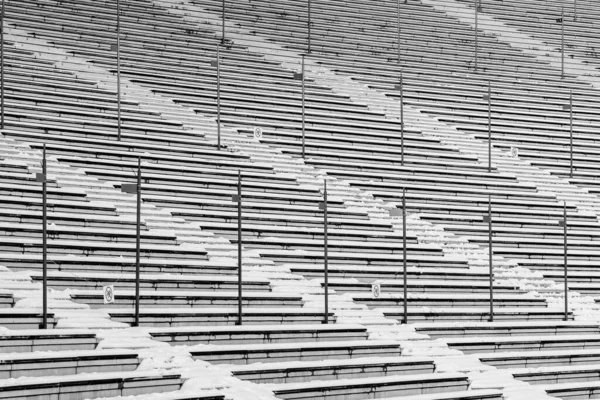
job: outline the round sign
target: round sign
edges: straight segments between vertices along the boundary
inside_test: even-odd
[[[263,129],[259,127],[255,127],[254,130],[254,138],[258,140],[262,139],[263,134],[262,130]]]
[[[114,299],[113,287],[112,285],[110,286],[105,286],[104,289],[104,303],[106,304],[113,303]]]
[[[378,298],[380,295],[380,285],[378,284],[373,284],[372,287],[372,294],[374,298]]]

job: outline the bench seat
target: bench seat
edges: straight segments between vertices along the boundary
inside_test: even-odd
[[[94,350],[101,339],[96,338],[96,333],[86,330],[73,330],[69,329],[53,330],[27,330],[15,328],[16,329],[0,336],[0,353],[28,353],[49,351],[78,350]]]
[[[238,320],[237,309],[229,308],[212,308],[208,309],[166,308],[161,309],[143,308],[140,312],[140,326],[157,327],[204,326],[224,326],[235,325]],[[262,308],[252,309],[246,308],[242,310],[243,324],[252,325],[295,324],[308,324],[319,323],[324,320],[324,310],[309,308],[293,308]],[[107,311],[113,321],[127,323],[134,323],[134,310],[108,310]],[[330,311],[329,320],[334,324],[335,318]]]
[[[219,345],[252,344],[287,343],[334,341],[352,341],[365,340],[369,337],[366,328],[361,325],[345,324],[321,324],[317,325],[294,325],[290,327],[283,325],[253,325],[218,327],[160,328],[154,328],[149,332],[153,339],[175,345],[215,344]]]
[[[382,397],[416,395],[428,393],[466,390],[468,386],[468,381],[465,375],[457,373],[436,373],[434,374],[425,374],[356,379],[342,379],[334,381],[317,381],[301,383],[277,384],[272,384],[268,386],[278,398],[289,400],[294,399],[332,399],[344,397],[349,400],[363,399],[365,395]]]
[[[238,276],[216,275],[195,276],[168,274],[143,274],[140,278],[140,288],[147,291],[172,290],[200,290],[207,291],[211,290],[221,292],[225,290],[237,290],[238,284]],[[135,288],[135,274],[88,273],[79,272],[75,275],[69,272],[49,271],[47,277],[48,286],[60,289],[93,289],[102,290],[103,286],[113,285],[116,290]],[[242,286],[244,292],[248,291],[267,292],[271,290],[269,279],[258,277],[254,278],[243,277]],[[38,271],[29,271],[29,275],[35,283],[42,280],[42,273]]]
[[[21,379],[18,383],[0,383],[0,399],[23,400],[33,399],[42,397],[87,398],[114,396],[124,396],[145,394],[157,392],[167,392],[177,390],[181,387],[183,381],[178,374],[161,374],[146,371],[142,373],[138,372],[105,373],[96,375],[88,374],[70,375],[58,377],[46,378],[41,383],[37,377]]]
[[[5,379],[23,377],[39,377],[65,375],[74,375],[84,373],[92,373],[130,371],[136,370],[141,360],[135,352],[119,350],[94,350],[92,351],[64,351],[39,355],[28,353],[17,353],[0,355],[0,378]]]
[[[393,357],[340,360],[325,360],[297,362],[282,362],[261,366],[251,364],[242,366],[237,366],[231,369],[234,376],[238,378],[256,383],[282,383],[305,382],[313,380],[323,380],[352,379],[383,376],[433,373],[435,368],[434,361],[428,358],[407,356],[395,358]]]
[[[161,308],[184,308],[233,307],[238,304],[238,291],[172,291],[162,290],[150,291],[140,290],[140,307]],[[114,303],[105,305],[102,291],[76,290],[70,290],[70,297],[74,302],[88,305],[93,308],[129,308],[135,305],[136,296],[134,291],[121,289],[114,292]],[[301,308],[304,303],[301,296],[293,294],[274,292],[247,292],[242,294],[242,306],[255,308],[270,307],[286,307]]]
[[[483,338],[452,338],[447,340],[448,346],[459,350],[466,354],[494,352],[520,351],[525,352],[551,350],[569,350],[592,349],[600,348],[600,335],[592,334],[578,334],[568,335],[567,334],[554,336],[542,335],[538,336],[532,335],[528,336],[510,337],[502,336],[498,337],[490,336]]]
[[[366,340],[358,341],[311,342],[291,343],[259,344],[227,345],[207,345],[189,348],[194,359],[200,359],[215,364],[240,364],[267,363],[276,363],[290,361],[310,361],[372,357],[398,357],[402,354],[399,344],[392,341]]]

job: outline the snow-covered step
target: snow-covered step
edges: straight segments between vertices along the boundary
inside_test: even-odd
[[[71,213],[73,209],[81,213],[81,215],[73,215],[72,218],[77,218],[81,219],[88,218],[101,218],[104,216],[108,216],[119,219],[114,208],[103,203],[97,202],[75,201],[71,199],[62,197],[61,198],[49,197],[47,203],[49,207],[50,216],[56,213]],[[41,210],[42,206],[42,198],[41,193],[23,195],[18,197],[5,194],[0,194],[0,201],[6,209],[3,211],[2,215],[14,213],[16,209],[20,210],[23,209],[32,208]]]
[[[533,368],[510,369],[510,373],[513,374],[514,378],[528,383],[532,385],[541,385],[566,383],[587,382],[597,382],[600,377],[600,365],[577,365],[573,366],[554,366],[537,369]]]
[[[152,400],[225,400],[227,397],[218,390],[211,389],[199,390],[188,389],[173,392],[145,394],[139,395],[131,395],[126,398],[129,400],[148,400],[150,395]],[[106,397],[102,400],[123,400],[123,396],[115,396],[113,397]],[[465,398],[464,400],[480,400],[475,398]],[[464,399],[455,399],[458,400],[462,400]],[[448,400],[454,400],[453,398]]]
[[[440,393],[431,393],[419,395],[413,395],[407,396],[386,398],[386,400],[503,400],[504,396],[502,391],[493,389],[474,389],[476,390],[471,390]]]
[[[396,357],[401,355],[401,347],[396,341],[373,340],[360,340],[358,341],[347,341],[288,343],[261,344],[225,345],[208,345],[191,348],[190,352],[195,359],[201,359],[212,363],[231,364],[237,364],[266,363],[296,361],[314,361],[326,359],[346,359],[378,356],[383,357]]]
[[[552,258],[525,258],[519,257],[511,258],[518,264],[533,271],[539,271],[542,273],[549,271],[553,272],[560,271],[564,271],[564,259],[562,255],[557,254]],[[600,265],[600,260],[594,258],[590,259],[584,259],[570,258],[568,261],[568,267],[570,272],[586,272],[591,269],[596,270],[598,265]]]
[[[289,343],[333,341],[347,341],[366,340],[368,336],[367,329],[361,325],[343,324],[320,324],[316,325],[295,325],[291,326],[281,325],[255,325],[218,327],[160,328],[154,328],[149,332],[153,339],[175,345],[215,344],[222,345],[246,344]]]
[[[47,248],[48,254],[62,254],[83,255],[88,254],[92,256],[128,256],[130,257],[136,253],[136,247],[135,243],[112,242],[106,242],[91,240],[85,240],[81,239],[75,240],[52,239],[51,235],[47,241]],[[157,257],[172,258],[175,260],[207,260],[207,253],[205,250],[173,245],[166,245],[143,243],[141,246],[141,253],[142,257]],[[0,243],[0,251],[7,252],[17,252],[40,253],[42,250],[42,238],[18,237],[4,237],[1,245]]]
[[[117,216],[115,212],[110,215],[95,215],[79,209],[77,213],[70,212],[74,209],[67,205],[57,208],[56,203],[54,208],[47,211],[47,217],[49,226],[52,224],[71,225],[79,227],[91,227],[106,228],[131,232],[135,232],[135,218]],[[35,209],[31,209],[2,207],[0,210],[0,220],[9,223],[17,223],[21,221],[25,221],[40,226],[42,218],[41,212]],[[41,200],[37,199],[33,208],[41,209]],[[8,200],[6,195],[3,200],[0,195],[0,201]],[[144,230],[140,234],[145,235]]]
[[[568,277],[569,283],[593,283],[600,282],[600,271],[596,271],[595,269],[588,269],[590,270],[573,271],[569,271]],[[564,278],[564,271],[542,271],[541,273],[546,277],[558,281],[562,281]]]
[[[25,329],[36,329],[40,327],[42,323],[42,313],[41,308],[39,309],[16,308],[10,309],[0,309],[0,327],[4,327],[12,330]],[[48,312],[47,316],[48,320],[48,327],[51,328],[55,326],[56,322],[54,312]]]
[[[151,400],[225,400],[225,395],[218,390],[212,389],[203,389],[201,390],[187,389],[185,390],[180,390],[172,392],[161,393],[143,394],[135,396],[127,396],[127,400],[147,400],[151,396]],[[123,396],[116,396],[114,397],[105,397],[101,400],[123,400]],[[467,398],[464,400],[480,400],[478,399],[473,399]]]
[[[477,353],[476,356],[481,362],[499,369],[528,368],[544,368],[554,366],[594,365],[600,365],[600,349],[591,348],[579,349],[555,350],[552,349],[528,352],[524,352],[520,350],[494,353]]]
[[[163,374],[155,372],[122,372],[118,373],[82,374],[57,377],[41,377],[21,378],[18,382],[10,381],[0,382],[0,399],[21,400],[30,400],[42,398],[63,398],[67,399],[96,398],[112,396],[126,396],[178,390],[183,382],[179,374]]]
[[[436,373],[430,374],[397,376],[357,379],[347,379],[332,381],[317,381],[301,383],[279,384],[269,384],[269,388],[273,390],[277,397],[288,400],[295,399],[337,399],[342,398],[350,400],[362,399],[368,396],[384,397],[413,395],[436,392],[447,392],[465,390],[470,386],[467,376],[459,373]]]
[[[489,269],[485,268],[469,268],[465,263],[456,268],[444,266],[443,264],[426,268],[415,267],[412,263],[407,265],[407,275],[409,280],[418,280],[422,279],[429,280],[438,279],[448,281],[474,281],[478,282],[485,281],[489,281]],[[334,268],[329,268],[329,276],[332,277],[354,279],[364,282],[371,283],[380,280],[395,280],[402,279],[403,275],[402,263],[400,261],[397,266],[370,266],[367,268],[361,265],[345,264],[336,264]],[[308,278],[320,278],[324,276],[324,268],[322,264],[293,264],[288,263],[283,264],[290,269],[293,273],[304,275]]]
[[[47,196],[52,199],[60,199],[69,200],[75,202],[82,202],[84,205],[88,205],[85,192],[70,188],[55,187],[51,183],[47,185]],[[41,185],[26,185],[27,181],[18,181],[20,182],[8,183],[4,182],[0,190],[3,195],[9,195],[14,192],[20,192],[24,195],[34,197],[41,198],[42,190]]]
[[[73,166],[88,166],[92,168],[91,172],[97,168],[119,170],[123,167],[136,167],[138,162],[134,161],[103,159],[91,160],[84,156],[70,155],[60,155],[56,158]],[[217,166],[209,163],[200,163],[196,166],[187,166],[185,171],[196,176],[213,179],[223,178],[236,182],[238,171],[233,168],[217,168]],[[254,182],[269,182],[271,183],[281,181],[289,183],[297,182],[294,176],[274,175],[265,163],[264,165],[247,165],[244,169],[244,178]],[[144,171],[180,176],[180,170],[177,166],[164,163],[158,163],[145,165]],[[195,146],[198,146],[198,137],[196,134],[190,143]],[[203,199],[204,204],[213,204],[214,200],[208,199]],[[136,140],[143,140],[145,135],[140,135]],[[238,158],[245,160],[244,155]]]
[[[129,229],[122,229],[118,220],[115,218],[115,226],[107,228],[88,226],[67,225],[64,221],[56,221],[53,217],[49,222],[47,228],[47,233],[53,237],[63,240],[75,239],[82,240],[96,240],[118,242],[135,242],[136,236],[135,227],[128,226]],[[38,223],[31,223],[23,222],[19,223],[5,222],[0,222],[0,229],[5,232],[17,237],[30,237],[41,236],[42,226],[41,221]],[[140,235],[142,242],[150,244],[177,245],[176,238],[173,232],[148,232],[144,226],[140,231]],[[37,216],[41,218],[41,214]]]
[[[400,252],[402,248],[402,242],[400,237],[396,243],[367,241],[344,240],[346,238],[332,238],[328,233],[328,245],[331,252],[340,251],[364,253],[378,253],[387,254]],[[323,248],[323,239],[300,239],[272,236],[258,239],[248,238],[243,240],[244,246],[248,248],[257,249],[269,249],[276,250],[289,249],[293,250],[295,249],[314,250]],[[415,256],[420,255],[431,255],[440,254],[441,250],[437,246],[407,242],[407,251]]]
[[[174,196],[168,192],[162,193],[148,193],[144,198],[159,206],[163,207],[173,215],[191,221],[202,222],[210,230],[227,235],[235,234],[236,225],[230,221],[237,216],[237,211],[229,202],[232,191],[222,193],[221,200],[224,204],[202,210],[203,200],[197,200],[202,194],[192,197]],[[243,213],[244,221],[248,222],[248,227],[244,226],[244,231],[250,231],[253,226],[269,223],[273,226],[270,231],[277,231],[276,226],[293,224],[303,229],[311,228],[316,230],[323,227],[323,217],[319,215],[317,200],[312,204],[302,204],[292,207],[296,204],[280,205],[265,198],[261,205],[260,201],[244,202]],[[346,230],[373,231],[392,233],[390,225],[380,223],[378,224],[367,219],[363,215],[353,216],[343,209],[339,211],[333,208],[328,220],[332,228],[339,227]],[[204,196],[212,196],[210,193]]]
[[[554,247],[538,246],[530,246],[527,248],[517,248],[495,247],[494,250],[494,254],[503,256],[507,258],[516,259],[529,259],[551,259],[562,258],[564,254],[564,250],[560,246],[559,242],[557,242]],[[575,245],[570,246],[568,252],[570,259],[577,260],[586,260],[599,262],[600,256],[600,252],[596,250],[594,244],[589,243],[589,249],[580,249]]]
[[[146,308],[140,310],[140,326],[164,327],[169,326],[213,326],[234,325],[238,319],[237,309],[229,308],[196,309],[190,308],[162,308],[156,309]],[[246,308],[242,310],[243,324],[254,325],[293,324],[308,324],[319,323],[324,320],[324,309],[304,308],[293,308],[260,308],[252,309]],[[130,324],[134,322],[134,310],[106,310],[113,321],[126,323]],[[329,317],[330,324],[335,322],[334,313],[330,311]]]
[[[512,321],[500,322],[485,322],[477,323],[469,322],[453,323],[419,324],[415,326],[415,331],[436,338],[457,338],[471,336],[479,338],[491,336],[517,336],[521,337],[531,335],[537,336],[540,335],[572,335],[579,334],[583,335],[600,334],[600,325],[593,323],[589,323],[573,321],[542,321],[531,322]]]
[[[435,366],[432,359],[426,357],[396,357],[375,358],[371,357],[346,360],[327,360],[292,362],[284,362],[265,365],[253,365],[237,366],[231,369],[235,377],[257,383],[283,383],[304,382],[315,380],[352,379],[396,375],[420,374],[433,373]]]
[[[567,400],[568,399],[589,399],[596,395],[600,389],[600,382],[596,381],[584,382],[564,383],[539,385],[539,387],[543,389],[551,396]]]
[[[540,336],[530,335],[518,337],[512,337],[500,336],[496,337],[490,336],[482,338],[475,337],[451,338],[445,340],[449,347],[459,350],[466,354],[496,352],[525,351],[524,352],[550,350],[565,350],[596,349],[600,348],[600,335],[594,334],[574,334],[572,335],[542,335]]]
[[[235,307],[238,303],[238,291],[171,291],[167,290],[153,291],[141,290],[139,294],[140,307],[160,308],[213,307]],[[70,297],[74,302],[86,304],[93,308],[128,308],[134,306],[136,299],[136,293],[129,289],[114,290],[114,303],[108,305],[104,304],[103,291],[76,290],[70,291]],[[294,307],[301,308],[304,303],[300,295],[275,292],[248,292],[242,294],[242,307]]]
[[[137,353],[125,350],[95,350],[91,351],[69,351],[34,353],[19,353],[0,355],[0,379],[17,378],[23,376],[38,377],[60,375],[74,375],[82,373],[95,373],[108,372],[131,371],[136,370],[140,362]]]
[[[416,279],[412,273],[407,280],[407,291],[410,293],[426,293],[430,294],[439,293],[489,293],[489,282],[475,282],[466,280],[462,281],[458,280],[448,280],[440,279],[438,280]],[[346,281],[329,281],[329,287],[339,293],[357,293],[371,291],[372,286],[372,282],[358,282],[350,280]],[[404,286],[401,276],[399,279],[387,279],[377,282],[380,286],[380,292],[383,294],[395,294],[403,292]],[[516,285],[500,284],[496,283],[493,288],[495,293],[513,294],[524,293]]]
[[[140,290],[175,290],[226,291],[237,290],[238,284],[238,276],[220,275],[193,276],[170,274],[143,274],[140,278]],[[114,285],[115,290],[127,290],[135,287],[135,274],[129,274],[93,273],[79,272],[75,274],[50,270],[47,277],[49,286],[58,289],[93,289],[102,290],[102,286]],[[244,276],[242,283],[243,291],[253,291],[266,292],[270,291],[269,279],[257,277],[248,278]],[[42,280],[42,272],[34,271],[29,274],[33,280],[38,282]]]
[[[141,257],[140,262],[141,268],[147,273],[180,273],[204,275],[227,274],[232,275],[237,272],[237,265],[236,260],[191,260],[171,259],[155,257],[151,258]],[[75,272],[107,272],[111,273],[120,272],[135,273],[136,257],[113,257],[91,256],[51,254],[48,258],[48,269]],[[14,270],[25,270],[38,269],[41,261],[41,254],[0,253],[0,263]]]
[[[328,259],[333,264],[341,264],[345,265],[350,264],[359,265],[371,260],[374,266],[378,266],[401,265],[403,259],[401,254],[369,254],[368,257],[359,253],[339,251],[333,251],[328,253]],[[295,264],[302,263],[313,264],[316,262],[322,262],[324,257],[323,251],[309,250],[292,250],[288,251],[282,250],[269,250],[261,249],[256,251],[262,256],[274,260],[272,261],[288,264]],[[410,264],[425,267],[467,267],[466,260],[458,257],[449,257],[429,255],[412,255],[408,252],[407,259]]]
[[[87,330],[76,330],[62,329],[60,330],[15,330],[3,333],[0,337],[0,353],[22,353],[69,350],[94,350],[99,342],[99,340],[94,332]]]
[[[489,321],[490,317],[489,310],[484,307],[459,307],[445,308],[437,307],[433,308],[427,307],[417,307],[413,306],[408,308],[408,321],[413,323],[428,322],[474,321]],[[534,308],[522,307],[517,308],[505,307],[494,308],[494,320],[501,321],[525,321],[552,320],[561,320],[565,317],[563,310],[538,307]],[[373,309],[381,312],[388,318],[393,318],[399,321],[403,320],[404,311],[402,307],[398,308],[387,307]],[[568,318],[572,318],[571,313]]]
[[[8,308],[12,308],[14,305],[15,301],[12,294],[11,293],[3,292],[5,293],[0,292],[0,308],[4,309]]]
[[[445,294],[439,293],[408,293],[407,302],[409,307],[419,307],[446,308],[457,307],[461,308],[476,307],[489,307],[490,296],[483,293],[450,293]],[[351,298],[358,304],[365,304],[371,308],[392,307],[402,307],[405,301],[402,293],[384,293],[375,299],[371,293],[365,293],[363,294],[350,294]],[[529,295],[525,295],[505,294],[503,293],[494,295],[494,305],[497,307],[517,307],[536,308],[534,307],[546,308],[547,304],[545,299]]]

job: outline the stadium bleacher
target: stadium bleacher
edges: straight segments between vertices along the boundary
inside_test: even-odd
[[[600,226],[597,142],[596,5],[581,1],[563,10],[549,0],[480,0],[475,68],[474,0],[340,1],[255,0],[3,0],[4,125],[0,135],[0,398],[6,399],[335,399],[444,400],[593,399],[600,389],[600,292],[598,281]],[[43,146],[47,155],[48,329],[42,329],[42,187],[35,175],[41,171]],[[135,181],[139,159],[141,167],[139,321],[136,325],[136,196],[121,189]],[[238,175],[242,188],[241,272],[238,266]],[[565,74],[560,69],[561,27],[565,33]],[[406,201],[407,222],[389,213]],[[400,121],[399,73],[403,79],[403,115]],[[327,233],[325,237],[323,201],[327,181]],[[491,128],[484,95],[491,91]],[[565,108],[573,96],[573,126]],[[563,248],[566,211],[568,265]],[[107,302],[104,287],[114,288],[114,298]],[[298,81],[302,54],[306,71]],[[219,84],[215,66],[219,46]],[[309,23],[311,52],[306,54]],[[564,292],[566,266],[569,293]]]

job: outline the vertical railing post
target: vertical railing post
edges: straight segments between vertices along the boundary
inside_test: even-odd
[[[562,8],[561,11],[561,19],[560,17],[561,25],[561,78],[564,78],[564,62],[565,58],[564,53],[565,53],[564,32],[565,23],[564,14],[564,8]]]
[[[137,177],[136,184],[129,184],[123,183],[121,186],[121,191],[125,193],[136,194],[136,252],[135,275],[135,313],[133,326],[140,326],[140,265],[141,243],[141,206],[142,184],[141,161],[141,157],[138,157],[137,170]]]
[[[325,205],[324,210],[324,255],[325,289],[325,316],[324,323],[327,324],[328,322],[329,307],[328,284],[328,201],[327,182],[325,179],[324,184],[324,201]]]
[[[218,150],[222,149],[221,148],[221,107],[220,84],[220,45],[217,45],[217,127],[218,139],[217,137],[218,145]]]
[[[491,121],[491,81],[488,81],[487,105],[488,109],[488,172],[492,172],[492,147],[491,126],[492,122]]]
[[[572,91],[570,91],[569,104],[563,104],[562,108],[565,111],[569,111],[569,177],[573,179],[573,163],[574,159],[573,150],[573,100]]]
[[[300,80],[301,90],[301,155],[303,159],[305,158],[306,146],[305,132],[306,120],[306,109],[305,79],[305,60],[306,54],[301,54],[301,72],[297,73],[295,72],[293,76],[295,80]]]
[[[323,210],[324,224],[324,290],[324,318],[323,323],[328,324],[329,305],[328,292],[328,201],[327,186],[327,182],[325,179],[324,184],[324,201],[319,203],[319,209]]]
[[[211,61],[211,66],[216,68],[217,84],[217,121],[216,119],[217,127],[217,146],[219,151],[221,148],[221,92],[220,87],[221,83],[220,74],[220,44],[217,44],[216,49],[216,60]]]
[[[398,65],[400,65],[401,57],[401,33],[400,12],[400,0],[397,0],[397,61]]]
[[[305,159],[305,56],[306,55],[302,54],[302,63],[301,75],[302,83],[301,81],[302,90],[301,88],[302,94],[302,158]]]
[[[4,57],[4,34],[5,28],[4,24],[5,10],[5,3],[9,0],[2,0],[0,11],[0,81],[0,92],[0,129],[5,129],[5,85],[4,66],[5,62]]]
[[[395,87],[396,90],[399,90],[400,98],[400,128],[401,150],[401,166],[404,166],[404,153],[405,155],[404,146],[404,117],[403,84],[403,74],[401,70],[400,72],[399,79],[399,83]]]
[[[572,89],[570,92],[569,104],[570,120],[570,178],[573,178],[573,124],[573,100]]]
[[[120,0],[117,0],[117,44],[116,48],[117,56],[117,115],[118,135],[118,139],[120,142],[122,133],[121,120],[121,79],[120,56]]]
[[[222,0],[222,22],[221,20],[222,26],[222,31],[221,44],[225,44],[226,37],[225,34],[225,24],[226,12],[225,8],[226,4],[225,5],[225,0]]]
[[[488,198],[488,213],[487,217],[488,225],[488,236],[489,258],[489,296],[490,294],[489,303],[489,310],[490,316],[489,321],[494,321],[494,296],[493,283],[494,279],[493,266],[493,241],[492,236],[493,226],[492,217],[491,194]]]
[[[36,182],[42,183],[42,273],[43,277],[42,284],[42,321],[41,328],[46,330],[48,326],[47,309],[48,311],[47,292],[47,167],[46,144],[43,145],[42,166],[42,174],[36,174]]]
[[[573,11],[573,20],[576,21],[577,21],[577,0],[574,0]]]
[[[563,219],[562,223],[563,227],[563,241],[564,263],[564,320],[567,321],[568,319],[568,248],[567,225],[567,215],[566,200],[563,203]]]
[[[475,0],[475,43],[474,41],[475,49],[475,54],[474,67],[475,71],[478,71],[478,15],[480,7],[480,5],[479,0]]]
[[[404,152],[405,154],[404,147],[404,107],[403,102],[404,104],[403,97],[403,79],[402,70],[400,73],[400,111],[401,145],[401,165],[404,166]]]
[[[242,232],[242,183],[241,170],[238,170],[237,205],[238,227],[238,319],[235,325],[242,325],[242,263],[242,247],[243,243]]]
[[[217,45],[217,116],[218,150],[222,149],[221,148],[221,106],[220,73],[220,47],[221,46]]]
[[[402,201],[403,235],[403,299],[404,297],[403,322],[404,324],[408,324],[408,303],[407,280],[407,253],[406,214],[406,190],[407,189],[403,188],[402,195]]]
[[[46,146],[44,143],[43,152],[43,161],[42,172],[44,177],[44,181],[42,185],[43,195],[43,265],[43,317],[42,328],[47,330],[47,311],[48,307],[47,300],[47,165],[46,150]]]
[[[135,303],[135,326],[140,326],[140,254],[141,248],[140,250],[141,242],[140,244],[141,234],[140,235],[141,227],[141,194],[142,190],[141,183],[141,157],[138,157],[137,184],[137,197],[136,201],[137,205],[136,220],[136,283],[135,294],[136,298]]]
[[[312,8],[311,0],[308,0],[308,12],[307,31],[307,53],[311,53],[311,24],[312,26],[311,19],[311,6]]]
[[[408,294],[407,271],[407,229],[406,224],[407,220],[406,201],[406,188],[402,188],[402,203],[401,208],[395,208],[390,210],[389,213],[390,217],[395,217],[402,216],[402,238],[403,270],[403,296],[404,300],[403,307],[403,316],[402,323],[407,325],[408,321]]]

